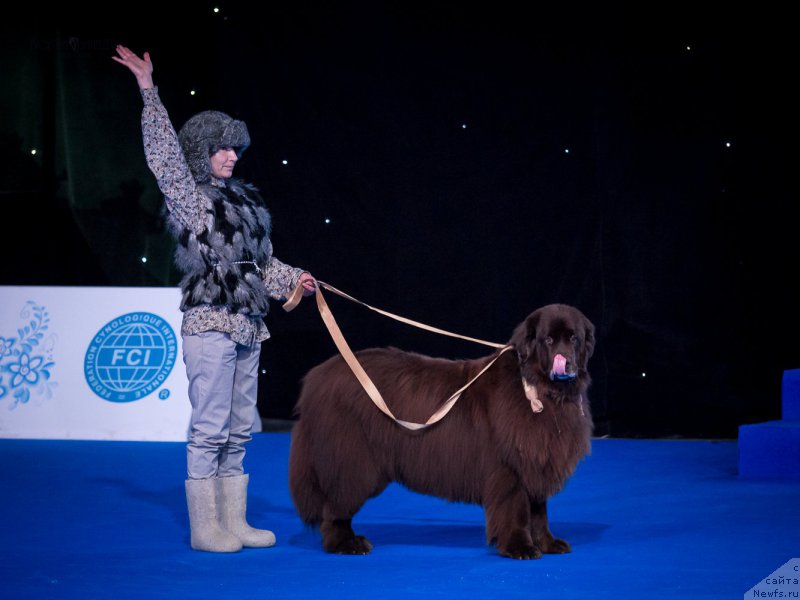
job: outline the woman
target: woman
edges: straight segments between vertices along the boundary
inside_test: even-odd
[[[141,57],[119,44],[113,59],[128,68],[136,78],[143,99],[142,128],[146,161],[156,178],[169,214],[168,224],[177,241],[175,262],[185,275],[181,281],[183,318],[181,330],[192,412],[187,452],[187,478],[185,485],[193,549],[216,552],[235,552],[244,547],[268,547],[276,543],[272,531],[251,528],[245,520],[248,475],[244,473],[243,460],[257,413],[257,376],[261,343],[270,336],[263,319],[269,308],[269,298],[284,299],[299,285],[306,297],[314,293],[315,280],[308,272],[284,264],[273,256],[270,238],[271,218],[256,188],[232,177],[235,165],[251,141],[245,123],[218,111],[205,111],[191,117],[177,135],[152,79],[153,66],[148,52]]]

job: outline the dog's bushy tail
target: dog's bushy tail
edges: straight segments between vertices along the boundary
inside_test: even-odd
[[[300,517],[307,525],[316,526],[322,521],[324,502],[325,498],[320,489],[316,472],[313,465],[310,442],[310,438],[301,419],[293,426],[289,459],[289,489],[296,509]]]

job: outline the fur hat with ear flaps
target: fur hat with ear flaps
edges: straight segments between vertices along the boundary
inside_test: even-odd
[[[179,131],[178,136],[183,152],[196,183],[206,183],[210,180],[211,174],[209,157],[222,147],[233,147],[239,157],[250,144],[250,136],[246,125],[243,121],[237,120],[222,112],[210,110],[198,113],[189,119]]]

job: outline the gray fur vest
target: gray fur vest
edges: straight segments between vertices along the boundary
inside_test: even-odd
[[[181,311],[200,305],[222,306],[234,313],[255,316],[267,315],[269,307],[269,299],[262,276],[262,270],[270,261],[272,248],[270,241],[271,217],[255,187],[235,179],[228,179],[225,189],[203,184],[198,186],[207,203],[206,228],[198,234],[189,231],[170,214],[167,221],[178,242],[175,253],[175,264],[185,274],[180,284],[183,293]]]

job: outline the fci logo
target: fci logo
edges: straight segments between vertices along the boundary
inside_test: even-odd
[[[93,336],[86,353],[84,363],[85,378],[92,391],[102,398],[112,402],[129,402],[143,398],[159,388],[167,378],[174,365],[177,352],[177,341],[174,331],[166,320],[152,313],[134,312],[119,316],[106,324]]]

